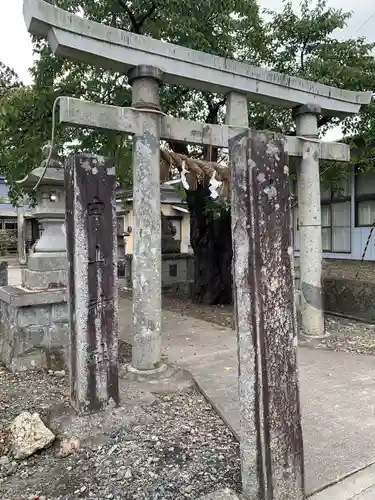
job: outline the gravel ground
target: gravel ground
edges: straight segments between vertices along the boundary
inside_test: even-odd
[[[125,500],[129,499],[172,500],[194,499],[223,487],[228,487],[236,491],[240,489],[240,471],[239,446],[226,426],[196,389],[186,393],[154,395],[135,388],[127,382],[120,384],[122,407],[79,418],[69,407],[67,378],[39,371],[16,376],[0,367],[0,433],[22,411],[38,412],[47,426],[56,434],[57,439],[54,446],[18,463],[7,456],[0,457],[0,500],[53,500],[100,499]],[[80,439],[79,451],[65,458],[59,457],[60,439],[73,437]],[[121,350],[125,357],[129,354],[128,348],[123,346]]]
[[[172,500],[194,499],[226,486],[238,492],[240,488],[240,464],[238,444],[228,429],[204,398],[195,390],[183,393],[154,395],[122,381],[122,406],[98,414],[82,417],[75,416],[70,407],[67,375],[41,372],[13,375],[0,366],[0,500],[74,500],[78,499],[147,500]],[[10,457],[1,455],[1,431],[18,415],[25,410],[39,413],[44,422],[57,436],[56,442],[51,448],[38,453],[26,460],[16,462]],[[328,315],[325,328],[332,335],[315,343],[313,347],[375,355],[375,326]],[[233,327],[232,306],[214,307],[191,304],[186,298],[164,294],[163,308],[228,327]],[[58,455],[61,438],[79,438],[81,448],[75,453],[63,459]],[[130,359],[131,349],[129,345],[120,343],[120,360],[123,364]]]
[[[322,339],[316,346],[318,348],[325,348],[337,351],[351,352],[361,354],[375,355],[375,325],[347,319],[345,318],[333,316],[326,316],[326,331],[331,334],[326,339]]]

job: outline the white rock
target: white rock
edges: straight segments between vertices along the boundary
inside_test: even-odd
[[[80,440],[75,437],[71,437],[73,438],[61,440],[60,447],[58,454],[59,457],[63,458],[73,454],[73,453],[77,452],[80,448]]]
[[[36,452],[45,448],[52,444],[55,439],[54,434],[45,426],[37,413],[32,414],[28,412],[23,412],[15,418],[8,428],[8,434],[10,449],[15,459],[24,459],[30,456]]]
[[[7,456],[4,456],[0,457],[0,467],[1,467],[5,466],[9,464],[9,458]]]
[[[131,469],[127,469],[127,470],[124,476],[125,479],[130,479],[132,478],[132,474]]]

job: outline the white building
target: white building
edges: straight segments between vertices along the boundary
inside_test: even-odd
[[[337,259],[360,260],[362,256],[372,225],[375,224],[375,172],[367,173],[360,173],[352,171],[336,190],[325,186],[321,186],[322,235],[323,257],[327,259]],[[295,255],[299,255],[298,209],[298,197],[291,205],[297,204],[293,209],[294,241]],[[375,230],[366,253],[365,260],[375,261]],[[293,184],[293,193],[295,189]]]

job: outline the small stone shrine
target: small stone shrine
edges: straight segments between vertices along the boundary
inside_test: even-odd
[[[162,250],[162,254],[176,253],[180,253],[179,243],[174,238],[176,233],[176,229],[168,218],[161,212],[161,236]]]
[[[39,167],[30,172],[20,183],[31,188],[37,185],[37,203],[33,210],[33,215],[41,224],[43,229],[41,236],[29,253],[26,266],[22,271],[22,286],[4,286],[0,288],[0,359],[11,371],[20,371],[38,367],[57,369],[65,366],[67,357],[68,335],[67,274],[66,240],[65,233],[65,208],[64,175],[63,167],[54,153],[48,161],[49,147],[45,147],[43,151],[45,158]]]

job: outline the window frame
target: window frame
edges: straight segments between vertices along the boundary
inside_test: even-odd
[[[327,227],[327,225],[323,225],[322,221],[322,217],[321,216],[321,221],[322,241],[322,252],[325,253],[332,253],[332,214],[331,201],[325,200],[321,200],[321,205],[320,203],[321,209],[321,213],[323,205],[324,207],[328,206],[329,208],[329,219],[330,223]],[[323,246],[323,229],[329,229],[330,233],[330,238],[329,236],[330,244],[330,249],[325,249]]]
[[[354,183],[354,190],[355,212],[355,228],[370,228],[375,224],[375,220],[370,224],[359,224],[359,203],[370,201],[375,201],[375,188],[373,194],[369,194],[359,195],[357,193],[357,188],[358,176],[361,174],[366,174],[366,172],[359,172],[358,168],[356,168],[354,178],[355,178]]]
[[[324,250],[322,244],[322,253],[352,254],[352,242],[351,238],[352,228],[351,200],[352,198],[351,194],[347,195],[339,195],[335,194],[334,190],[331,183],[329,190],[330,192],[330,199],[321,199],[321,206],[329,206],[330,216],[330,226],[325,226],[321,225],[322,229],[325,228],[330,228],[330,242],[331,250]],[[348,227],[350,235],[349,242],[350,240],[350,250],[342,250],[338,251],[333,249],[333,231],[334,227]],[[333,226],[333,216],[332,205],[341,203],[349,203],[350,215],[350,220],[348,226]],[[350,185],[349,186],[349,192],[351,192]],[[350,174],[349,177],[350,180]]]
[[[18,222],[16,217],[12,218],[13,217],[1,217],[0,220],[0,228],[1,230],[17,232],[18,228]],[[6,224],[11,224],[15,226],[11,230],[10,228],[6,228]]]
[[[336,195],[331,184],[329,190],[330,194],[330,198],[320,199],[321,211],[323,206],[329,206],[330,224],[328,227],[321,222],[321,230],[323,234],[323,229],[330,229],[330,245],[331,249],[327,250],[323,248],[323,235],[322,238],[322,253],[337,254],[352,254],[352,210],[351,206],[352,196],[351,185],[349,185],[349,195]],[[333,226],[333,221],[332,204],[349,203],[350,213],[350,220],[348,226]],[[348,250],[342,251],[333,250],[333,229],[337,227],[349,228],[349,233],[350,249]],[[293,196],[292,203],[298,210],[298,194],[295,186],[295,192],[291,192]],[[299,216],[297,212],[297,227],[293,229],[293,245],[296,238],[294,231],[299,231]],[[321,193],[323,191],[321,187]],[[300,251],[298,247],[297,251]]]
[[[8,219],[4,219],[3,224],[4,222],[4,230],[8,231],[12,231],[17,232],[18,228],[17,219],[12,220]],[[15,226],[11,228],[7,227],[6,228],[7,224],[9,224]]]

